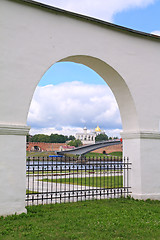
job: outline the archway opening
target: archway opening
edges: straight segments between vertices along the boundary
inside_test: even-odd
[[[36,152],[40,152],[41,150],[42,149],[38,146],[33,146],[31,150],[32,151]]]
[[[86,183],[89,179],[91,173],[94,182],[96,182],[97,174],[99,174],[101,179],[103,175],[103,180],[108,182],[108,162],[117,159],[117,158],[108,157],[103,148],[100,153],[96,151],[98,144],[102,144],[101,147],[105,147],[108,142],[95,142],[89,146],[90,149],[85,152],[80,152],[81,144],[85,145],[83,151],[87,143],[92,140],[95,141],[96,136],[105,135],[103,134],[109,135],[108,137],[118,137],[112,133],[111,136],[105,130],[105,125],[110,117],[111,126],[113,126],[116,116],[111,114],[112,110],[120,117],[117,104],[110,89],[111,88],[119,102],[119,106],[124,122],[125,129],[129,128],[131,123],[127,121],[130,118],[135,125],[136,123],[131,116],[125,115],[126,107],[124,106],[126,99],[128,99],[127,104],[131,104],[130,111],[134,116],[134,105],[129,91],[123,79],[115,70],[105,63],[97,59],[86,56],[74,56],[69,58],[63,59],[57,63],[57,65],[74,63],[77,66],[85,66],[98,74],[103,82],[102,86],[99,79],[97,84],[85,83],[82,81],[66,81],[66,74],[61,70],[63,73],[65,81],[58,84],[50,84],[37,87],[31,108],[30,113],[35,121],[33,125],[38,126],[41,139],[45,140],[46,146],[54,151],[53,155],[49,155],[42,171],[42,175],[50,173],[54,177],[43,181],[47,181],[46,186],[47,186],[49,180],[58,182],[57,178],[53,179],[57,173],[64,182],[67,176],[69,179],[69,185],[71,188],[71,180],[76,181],[79,179],[82,188],[83,185],[87,189]],[[77,136],[73,130],[82,129],[83,133],[78,134],[78,138],[76,144],[66,144],[69,136],[65,127],[69,127],[72,131],[71,135]],[[122,172],[117,176],[115,175],[112,180],[122,183],[116,187],[118,188],[123,186],[123,174]],[[79,151],[74,153],[77,156],[74,158],[64,155],[64,153],[70,151]],[[58,137],[58,135],[65,139],[65,142],[53,141],[53,137]],[[35,189],[35,183],[32,183],[31,188],[28,184],[28,189]],[[70,177],[72,173],[76,173],[76,180],[74,176]],[[82,178],[85,177],[85,183],[82,184]],[[56,194],[61,194],[61,191],[56,190]],[[82,198],[82,192],[79,192],[79,197]],[[89,159],[94,155],[93,162]],[[31,137],[32,141],[35,141],[34,136]],[[92,154],[89,156],[84,155],[85,153]],[[110,108],[108,108],[108,103],[110,103]],[[88,198],[85,194],[85,199],[89,199]],[[61,153],[59,148],[63,149]],[[56,165],[60,162],[60,166]],[[88,132],[88,129],[93,131]],[[77,144],[80,140],[80,145]],[[93,187],[98,186],[93,184]],[[121,163],[122,165],[122,159],[120,159]],[[33,162],[33,169],[34,167],[34,160]],[[65,189],[67,183],[65,182]],[[77,182],[77,189],[79,184]],[[105,84],[108,83],[109,87]],[[66,140],[65,136],[68,135]],[[51,108],[51,102],[53,103]],[[81,176],[85,173],[85,176]],[[111,189],[113,186],[109,186]],[[39,190],[37,187],[37,193]],[[119,142],[115,144],[120,144]],[[100,187],[102,186],[100,182]]]
[[[28,125],[32,126],[31,132],[35,134],[36,133],[42,134],[55,132],[64,134],[65,128],[68,135],[72,135],[72,128],[73,130],[73,136],[78,131],[83,132],[83,128],[87,126],[88,131],[92,131],[99,126],[103,129],[105,129],[106,134],[110,137],[116,136],[120,137],[119,132],[121,129],[121,121],[118,107],[114,97],[110,89],[101,77],[90,69],[81,64],[66,62],[59,62],[55,68],[49,69],[50,73],[46,73],[47,77],[44,76],[40,82],[35,92],[29,114]],[[77,74],[69,73],[64,73],[59,79],[55,79],[56,74],[51,73],[55,71],[65,72],[69,71],[72,67],[73,71],[77,71]],[[94,139],[93,135],[86,135],[84,140],[93,140]],[[84,74],[79,73],[84,70]],[[69,74],[66,78],[65,74]]]
[[[71,56],[60,60],[56,63],[45,73],[36,90],[33,99],[29,113],[29,117],[28,124],[32,126],[31,134],[51,134],[55,133],[74,136],[77,130],[86,127],[91,130],[95,129],[98,124],[104,129],[107,130],[106,133],[109,138],[116,137],[120,137],[119,133],[122,128],[120,116],[118,108],[119,107],[122,119],[123,129],[125,131],[138,128],[136,116],[136,109],[129,89],[122,77],[118,74],[116,70],[101,60],[93,57],[85,56]],[[54,66],[58,66],[59,72],[61,76],[60,83],[55,77],[51,76],[47,79],[46,74],[54,69]],[[76,73],[76,78],[73,73],[76,68],[83,68],[88,71],[92,72],[91,76],[87,75],[87,78],[83,79],[84,75],[80,76],[80,71]],[[71,63],[72,65],[72,71],[71,78],[66,75],[66,70]],[[85,135],[84,139],[86,140],[90,139],[95,140],[94,136]],[[93,73],[97,76],[92,80]],[[83,139],[83,133],[81,133],[81,139]],[[62,69],[66,64],[66,69]],[[114,98],[115,95],[117,102],[117,104]],[[110,96],[107,100],[104,98]],[[50,142],[49,139],[44,142]],[[111,105],[108,108],[108,103]],[[109,123],[110,128],[107,127]],[[113,131],[108,132],[109,129]],[[39,103],[39,98],[41,98]]]

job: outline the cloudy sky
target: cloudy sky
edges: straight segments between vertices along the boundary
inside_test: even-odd
[[[30,134],[43,133],[47,134],[56,133],[61,133],[65,135],[75,134],[77,132],[81,132],[83,127],[87,127],[89,129],[93,129],[98,125],[106,131],[107,135],[112,136],[119,136],[122,126],[118,106],[110,89],[100,76],[99,76],[92,70],[82,65],[73,63],[57,63],[50,68],[44,75],[36,89],[31,105],[28,117],[28,124],[31,128]],[[83,0],[79,1],[71,0],[41,0],[40,2],[57,7],[97,18],[120,25],[137,30],[160,35],[160,0]]]

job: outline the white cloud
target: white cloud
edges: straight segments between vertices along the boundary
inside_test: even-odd
[[[85,126],[89,129],[93,129],[99,124],[101,128],[106,129],[121,129],[121,121],[118,107],[114,97],[111,91],[107,85],[101,85],[87,84],[80,82],[74,82],[66,82],[62,84],[56,85],[49,85],[42,87],[38,86],[35,92],[31,105],[28,117],[28,123],[34,130],[34,132],[39,131],[48,132],[50,133],[54,131],[58,133],[63,132],[67,135],[77,132],[79,128],[83,128]],[[33,129],[32,132],[33,135]]]
[[[156,35],[160,36],[160,30],[157,30],[152,32],[150,33]]]
[[[53,127],[54,128],[42,128],[38,129],[34,128],[31,128],[30,133],[31,135],[38,134],[45,134],[50,135],[52,133],[67,135],[69,136],[70,135],[75,135],[75,133],[80,132],[84,131],[83,130],[82,128],[75,127],[77,128],[71,127],[62,127],[61,129],[57,130],[57,129]]]
[[[79,1],[71,0],[60,0],[62,1],[56,0],[35,0],[43,3],[53,6],[61,8],[67,10],[98,18],[102,19],[106,21],[113,21],[113,16],[117,13],[131,8],[142,7],[140,8],[145,7],[155,2],[155,0],[83,0]]]
[[[61,134],[69,136],[70,135],[76,135],[74,134],[83,132],[83,128],[75,127],[76,128],[68,127],[63,127],[59,130],[58,130],[54,128],[42,128],[38,129],[34,128],[31,128],[30,133],[31,135],[40,134],[45,134],[50,135],[51,133],[56,134],[54,133],[58,134]],[[120,137],[118,138],[122,137],[120,135],[120,131],[121,133],[122,129],[103,129],[108,136],[111,137]],[[89,133],[89,128],[88,131]],[[93,130],[92,128],[91,130]]]

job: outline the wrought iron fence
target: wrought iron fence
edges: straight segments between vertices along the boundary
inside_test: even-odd
[[[131,164],[128,158],[118,158],[110,156],[106,158],[97,158],[59,157],[37,158],[27,159],[26,166],[26,201],[27,205],[32,205],[54,203],[68,202],[89,200],[93,199],[116,198],[123,196],[126,197],[131,193],[131,189],[129,185],[129,171],[131,168]]]

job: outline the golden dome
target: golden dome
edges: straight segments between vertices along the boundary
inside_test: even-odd
[[[101,130],[98,125],[96,129],[95,127],[95,132],[101,132]]]

